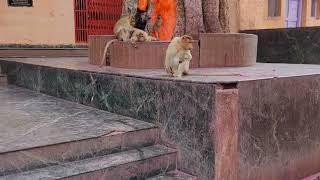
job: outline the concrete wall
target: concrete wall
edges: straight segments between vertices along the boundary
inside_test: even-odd
[[[311,17],[311,0],[309,0],[305,1],[307,0],[303,1],[303,5],[302,22],[302,26],[320,26],[320,18],[315,17]]]
[[[228,0],[230,12],[229,17],[229,21],[230,31],[231,33],[235,33],[239,32],[240,26],[240,5],[238,0]]]
[[[74,17],[73,0],[34,0],[33,7],[9,7],[7,1],[8,0],[0,0],[0,44],[70,44],[75,44]]]
[[[259,29],[268,29],[281,28],[285,28],[285,21],[287,10],[287,0],[282,0],[281,9],[281,16],[277,17],[268,17],[268,0],[240,0],[240,30]],[[302,6],[301,23],[301,27],[320,26],[320,19],[315,18],[311,16],[311,0],[302,0]]]
[[[252,29],[262,29],[277,28],[281,28],[285,26],[285,19],[286,13],[285,9],[286,5],[286,1],[282,0],[281,11],[281,16],[277,17],[268,17],[268,0],[240,0],[240,28],[241,30]]]

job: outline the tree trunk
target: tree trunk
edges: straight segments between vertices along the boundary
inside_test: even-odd
[[[131,13],[130,14],[134,16],[136,15],[137,11],[137,6],[138,0],[123,0],[122,11],[122,15],[128,15],[129,13],[128,9],[130,9]]]
[[[229,19],[229,5],[228,0],[220,0],[219,7],[219,20],[221,27],[221,31],[225,33],[231,32],[230,31],[230,29],[229,24],[230,26]]]
[[[186,32],[186,20],[185,11],[184,0],[177,0],[177,12],[176,19],[177,17],[175,32],[175,36],[181,36],[185,34]]]
[[[222,32],[221,25],[219,19],[219,0],[202,0],[202,4],[203,14],[204,21],[205,31],[209,33]]]
[[[184,0],[185,16],[185,26],[186,24],[185,30],[186,28],[185,33],[192,36],[196,39],[198,39],[198,36],[200,32],[205,32],[204,27],[203,21],[203,17],[202,6],[201,1],[197,0]]]
[[[177,0],[176,26],[174,36],[180,36],[186,34],[193,36],[196,40],[200,32],[213,33],[222,33],[237,32],[239,28],[239,4],[238,0]],[[137,15],[137,6],[138,0],[124,0],[123,14],[128,14],[128,8],[130,9],[132,15]],[[152,0],[149,0],[149,4],[147,9],[146,16],[147,25],[145,29],[148,32],[151,25],[150,18],[153,8]]]

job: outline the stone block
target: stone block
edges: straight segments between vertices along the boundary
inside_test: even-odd
[[[166,52],[169,42],[151,42],[137,43],[137,48],[135,48],[129,43],[119,42],[115,42],[112,49],[111,58],[111,66],[113,67],[133,69],[157,69],[164,68],[164,64]],[[191,67],[194,68],[198,67],[199,61],[199,48],[198,41],[193,42],[194,48],[192,52],[193,58],[191,63]]]
[[[237,33],[229,34],[231,33],[204,33],[200,35],[200,67],[224,67],[229,66],[233,67],[254,65],[256,63],[257,51],[257,45],[258,39],[256,35]]]
[[[93,36],[89,36],[88,40],[89,48],[89,63],[95,65],[100,65],[103,57],[103,52],[106,45],[109,41],[115,39],[115,36],[111,35],[91,35]],[[108,60],[105,64],[105,65],[109,65],[110,63]]]

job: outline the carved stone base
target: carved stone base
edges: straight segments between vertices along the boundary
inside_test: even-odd
[[[257,50],[258,36],[250,34],[234,33],[204,33],[200,35],[200,67],[226,67],[231,66],[233,67],[254,65],[256,62],[257,54]]]
[[[227,66],[237,67],[254,65],[256,63],[257,53],[257,43],[258,39],[256,35],[237,33],[233,34],[211,33],[213,34],[206,33],[204,34],[200,34],[200,42],[195,40],[193,44],[194,48],[192,52],[193,57],[191,65],[191,68],[229,67]],[[110,47],[110,55],[106,65],[119,68],[136,69],[160,69],[164,67],[164,63],[166,50],[170,42],[160,41],[138,43],[136,48],[130,43],[116,41]],[[107,42],[115,38],[114,36],[89,36],[89,64],[100,65],[102,58],[104,49]]]
[[[115,36],[111,35],[96,35],[92,36],[89,36],[88,40],[89,48],[89,63],[95,65],[100,65],[103,57],[103,52],[106,45],[108,41],[115,39]],[[110,63],[107,59],[107,63],[106,61],[105,65],[110,65]]]
[[[137,43],[137,48],[133,47],[132,43],[116,42],[113,46],[111,54],[111,66],[119,68],[150,69],[157,69],[164,68],[164,64],[166,52],[169,42],[151,42]],[[195,68],[199,67],[199,47],[198,42],[194,42],[194,49],[192,53],[193,57],[191,63],[191,67]]]

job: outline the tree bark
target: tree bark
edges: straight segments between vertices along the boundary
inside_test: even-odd
[[[177,0],[177,12],[176,19],[177,17],[175,32],[175,36],[181,36],[185,34],[186,32],[186,22],[185,11],[184,0]]]
[[[184,0],[185,15],[185,19],[186,25],[185,29],[185,33],[192,36],[196,39],[198,39],[198,36],[200,32],[205,32],[204,27],[203,21],[203,17],[202,6],[201,1],[197,0]]]
[[[122,15],[129,15],[129,13],[128,9],[130,9],[131,13],[130,14],[134,16],[136,15],[137,11],[137,6],[138,0],[123,0],[122,11]]]
[[[230,26],[229,19],[230,18],[229,11],[229,5],[228,0],[220,0],[219,5],[219,20],[221,27],[221,31],[225,33],[226,33],[230,32],[230,28],[229,24]]]
[[[205,30],[207,33],[211,33],[222,32],[221,23],[220,25],[219,16],[219,0],[202,0],[202,5],[204,22]]]
[[[238,0],[177,0],[177,18],[175,31],[173,36],[180,36],[186,34],[193,36],[196,40],[200,32],[213,33],[222,33],[237,32],[239,28],[239,4]],[[131,14],[134,15],[137,13],[137,4],[138,0],[124,0],[123,14],[128,14],[128,7],[131,11]],[[149,0],[149,4],[147,9],[146,16],[147,24],[145,30],[148,32],[151,25],[150,18],[152,13],[153,7],[152,0]]]

